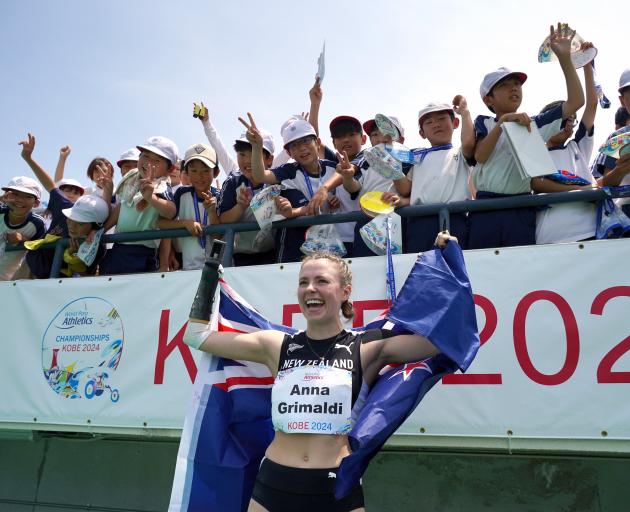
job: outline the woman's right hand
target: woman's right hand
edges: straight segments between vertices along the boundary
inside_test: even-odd
[[[453,241],[458,244],[458,239],[450,234],[446,229],[445,231],[439,232],[436,238],[435,243],[436,246],[441,249],[444,249],[449,241]]]

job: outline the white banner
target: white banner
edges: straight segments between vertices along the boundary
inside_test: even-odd
[[[450,376],[432,390],[398,433],[432,435],[602,439],[630,440],[630,354],[630,277],[620,269],[630,255],[630,239],[572,244],[464,252],[475,295],[482,348],[466,375]],[[0,426],[36,429],[54,425],[98,431],[110,428],[181,429],[199,358],[181,340],[200,271],[174,273],[0,283],[4,353],[0,361],[0,385],[4,391],[0,406]],[[296,301],[298,263],[226,270],[225,277],[232,287],[271,320],[299,327],[304,325]],[[365,324],[385,308],[385,257],[352,260],[355,325]],[[416,259],[413,255],[394,256],[398,290]]]

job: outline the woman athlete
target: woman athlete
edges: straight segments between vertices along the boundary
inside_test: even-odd
[[[191,346],[224,358],[257,362],[267,365],[275,379],[272,391],[272,418],[275,434],[261,464],[248,510],[252,512],[313,511],[365,511],[361,484],[340,500],[336,500],[333,493],[337,470],[343,458],[350,454],[348,435],[352,425],[351,410],[358,397],[362,382],[372,385],[383,366],[416,361],[436,355],[440,352],[427,338],[417,335],[393,335],[388,331],[379,329],[358,333],[349,332],[343,328],[340,312],[348,319],[353,317],[352,305],[349,300],[352,289],[350,269],[341,258],[325,253],[305,257],[300,269],[297,293],[300,309],[306,320],[307,330],[291,335],[272,330],[251,333],[211,332],[208,323],[198,321],[192,313],[183,340]],[[444,232],[437,236],[436,245],[441,248],[455,238]]]

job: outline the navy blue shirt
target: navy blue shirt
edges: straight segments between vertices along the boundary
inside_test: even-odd
[[[0,214],[3,218],[3,222],[7,229],[14,230],[22,233],[21,229],[27,227],[29,223],[33,226],[28,230],[35,233],[27,238],[30,240],[35,240],[42,239],[45,235],[46,229],[44,220],[41,216],[30,211],[22,222],[14,225],[10,223],[9,218],[10,209],[8,205],[0,204]]]
[[[298,172],[305,172],[301,166],[301,165],[296,162],[290,162],[270,170],[275,176],[278,182],[280,183],[285,180],[292,180],[298,178]],[[319,159],[320,167],[323,170],[322,175],[322,179],[324,179],[324,175],[329,172],[327,168],[335,169],[338,162],[335,160],[331,160]]]
[[[175,218],[179,215],[180,211],[180,207],[182,196],[186,194],[191,194],[191,197],[195,186],[190,186],[182,186],[177,189],[174,196],[173,200],[176,206],[176,213]],[[210,188],[210,194],[217,199],[217,204],[219,204],[220,197],[220,193],[218,189],[212,186]],[[197,197],[197,202],[203,204],[203,197],[199,195]]]
[[[264,187],[264,184],[258,184],[255,188],[252,184],[241,171],[233,171],[223,183],[221,191],[218,199],[217,214],[220,215],[232,209],[237,203],[238,188],[243,184],[250,189],[253,195]]]
[[[67,225],[67,217],[62,212],[63,209],[71,208],[75,204],[67,198],[58,188],[53,188],[49,193],[48,209],[51,213],[51,222],[48,229],[47,234],[50,234],[67,238],[69,235]]]

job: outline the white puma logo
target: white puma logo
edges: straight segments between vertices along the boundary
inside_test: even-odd
[[[292,343],[288,345],[287,354],[289,354],[295,350],[300,349],[304,347],[304,345],[300,345],[296,343]]]
[[[328,472],[328,476],[329,480],[331,478],[336,478],[336,473],[332,472]]]
[[[354,341],[349,344],[350,345],[335,344],[334,349],[342,348],[347,350],[350,356],[351,354],[352,356],[351,347],[354,342]]]

